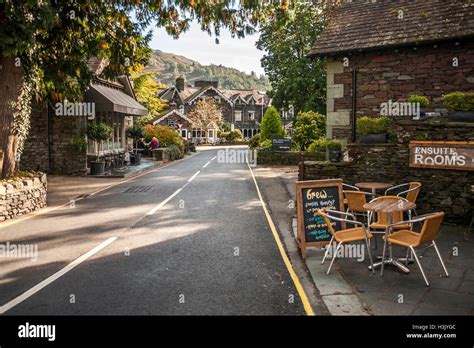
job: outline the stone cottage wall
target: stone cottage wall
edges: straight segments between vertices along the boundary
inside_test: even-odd
[[[352,77],[352,70],[357,68],[357,116],[365,115],[376,116],[380,114],[380,104],[390,100],[404,102],[410,94],[426,95],[430,100],[430,104],[426,111],[430,112],[434,111],[443,112],[442,95],[454,91],[474,91],[474,42],[463,41],[455,42],[447,42],[421,46],[412,46],[400,48],[350,54],[329,59],[327,65],[327,110],[328,138],[351,139]],[[344,66],[343,62],[344,58],[348,58],[348,66]],[[458,67],[453,66],[454,57],[458,62]]]
[[[47,179],[46,174],[38,173],[33,177],[23,178],[12,180],[7,180],[0,182],[0,222],[24,215],[42,208],[46,206],[47,188]]]
[[[60,174],[71,174],[86,175],[86,149],[80,149],[71,143],[80,138],[85,139],[85,133],[84,133],[86,117],[62,116],[57,116],[52,113],[50,125],[51,127],[51,148],[52,172]],[[25,143],[24,151],[21,157],[21,168],[28,170],[49,172],[48,135],[48,124],[47,109],[45,104],[37,104],[32,107],[31,124],[29,135]]]
[[[313,180],[335,178],[341,178],[349,184],[365,181],[373,181],[392,182],[396,184],[417,181],[421,182],[423,186],[417,204],[419,213],[425,213],[437,211],[443,211],[447,214],[446,219],[460,223],[469,224],[474,205],[474,195],[471,191],[471,186],[474,182],[474,171],[465,171],[419,168],[409,168],[409,140],[425,140],[426,135],[430,140],[445,141],[474,141],[474,128],[466,124],[454,124],[446,122],[422,122],[406,121],[396,123],[395,127],[398,131],[397,143],[374,145],[348,144],[348,154],[351,161],[338,163],[305,161],[304,171],[300,173],[300,179]]]

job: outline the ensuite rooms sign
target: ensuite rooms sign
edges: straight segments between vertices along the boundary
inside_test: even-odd
[[[412,141],[410,144],[410,167],[421,168],[448,169],[459,170],[474,171],[474,142],[446,142],[424,141]]]

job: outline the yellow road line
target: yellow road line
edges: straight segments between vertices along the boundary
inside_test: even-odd
[[[174,164],[195,156],[190,156],[179,160],[170,162],[164,165],[144,172],[123,180],[111,184],[105,187],[93,192],[89,194],[84,194],[87,196],[81,197],[73,198],[68,202],[61,205],[49,208],[42,209],[38,211],[30,213],[30,214],[22,218],[12,220],[8,222],[0,223],[0,229],[4,228],[23,221],[45,214],[66,206],[70,204],[71,201],[77,202],[86,198],[90,196],[93,196],[101,192],[109,189],[120,184],[122,184],[135,179],[144,175],[149,174]]]
[[[276,228],[270,215],[267,208],[262,196],[257,182],[254,174],[249,164],[247,163],[249,169],[251,174],[261,203],[266,217],[271,230],[281,255],[284,262],[292,279],[300,297],[307,315],[313,316],[315,314],[311,306],[306,293],[286,253]]]

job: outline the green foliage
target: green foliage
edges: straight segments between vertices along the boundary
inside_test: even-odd
[[[260,143],[261,137],[259,133],[257,133],[257,134],[250,138],[249,141],[249,147],[252,148],[256,148],[258,147]]]
[[[236,129],[232,131],[224,132],[218,131],[218,137],[221,138],[225,139],[228,142],[232,142],[241,141],[243,138],[241,131],[237,129]]]
[[[327,149],[329,150],[336,151],[340,151],[342,150],[342,146],[341,142],[335,140],[331,140],[327,142]]]
[[[88,139],[98,141],[104,141],[112,137],[113,131],[112,127],[111,127],[104,123],[96,123],[98,124],[89,123],[87,129],[87,135]]]
[[[157,72],[145,73],[140,74],[142,67],[140,66],[132,75],[134,90],[137,100],[140,103],[148,109],[148,115],[135,118],[136,123],[141,124],[149,123],[158,118],[160,114],[166,106],[165,102],[156,97],[159,88],[164,87],[153,80],[153,79]]]
[[[69,140],[69,143],[71,146],[72,151],[76,153],[82,153],[85,151],[86,151],[87,146],[87,142],[85,138],[86,137],[74,137]]]
[[[221,126],[222,131],[225,132],[230,132],[231,130],[231,123],[225,122],[227,123],[223,123]]]
[[[329,140],[324,137],[320,137],[320,138],[312,142],[307,149],[307,152],[314,153],[321,152],[325,152],[327,148],[329,141]]]
[[[459,111],[463,112],[470,111],[474,111],[474,92],[453,92],[443,96],[443,102],[445,107],[451,111]]]
[[[424,96],[415,95],[411,95],[410,97],[409,95],[408,101],[411,103],[419,103],[421,108],[425,108],[429,105],[429,101],[428,97]]]
[[[284,165],[298,165],[300,161],[300,152],[273,152],[269,150],[263,150],[259,148],[257,155],[257,160],[258,164]]]
[[[141,138],[145,138],[146,134],[144,127],[140,124],[135,123],[132,127],[127,128],[126,132],[126,136],[135,140],[137,140]]]
[[[175,160],[179,159],[183,157],[183,153],[181,151],[179,146],[174,144],[169,146],[168,146],[166,150],[169,154],[169,156],[171,160]]]
[[[263,117],[261,125],[261,140],[271,139],[273,135],[274,136],[284,136],[285,132],[280,119],[279,113],[275,107],[271,106],[272,107],[268,108]]]
[[[156,137],[159,141],[161,147],[170,147],[175,144],[183,155],[185,146],[184,142],[180,134],[176,130],[171,127],[167,126],[153,125],[146,125],[145,127],[146,137],[149,139]]]
[[[293,139],[300,149],[303,151],[315,140],[325,135],[326,127],[326,118],[324,115],[311,111],[307,112],[303,112],[299,113],[296,119],[293,136]]]
[[[272,147],[272,141],[271,139],[267,139],[262,141],[261,140],[259,147],[260,150],[264,150],[271,151]]]
[[[321,58],[312,59],[307,57],[307,54],[323,30],[327,22],[326,7],[330,5],[328,1],[322,1],[314,2],[310,5],[303,1],[295,1],[293,10],[290,16],[283,18],[273,16],[261,26],[259,39],[256,47],[266,53],[261,61],[273,89],[268,93],[273,99],[273,103],[278,109],[283,108],[288,109],[288,105],[293,105],[295,112],[314,110],[322,113],[325,112],[326,88],[326,81],[325,60]]]
[[[380,134],[387,133],[390,125],[391,121],[388,117],[376,117],[362,116],[357,119],[356,124],[357,131],[359,135]]]

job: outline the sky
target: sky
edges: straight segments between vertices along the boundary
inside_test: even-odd
[[[205,65],[213,64],[236,68],[236,69],[249,73],[253,70],[258,76],[265,73],[259,61],[263,56],[264,52],[259,50],[255,47],[255,43],[258,39],[258,33],[248,36],[243,39],[233,38],[227,30],[222,30],[219,39],[219,44],[215,44],[215,36],[209,36],[208,33],[201,31],[197,22],[193,22],[189,30],[183,34],[176,40],[169,36],[164,29],[160,28],[154,29],[153,38],[150,44],[151,48],[184,56]]]

